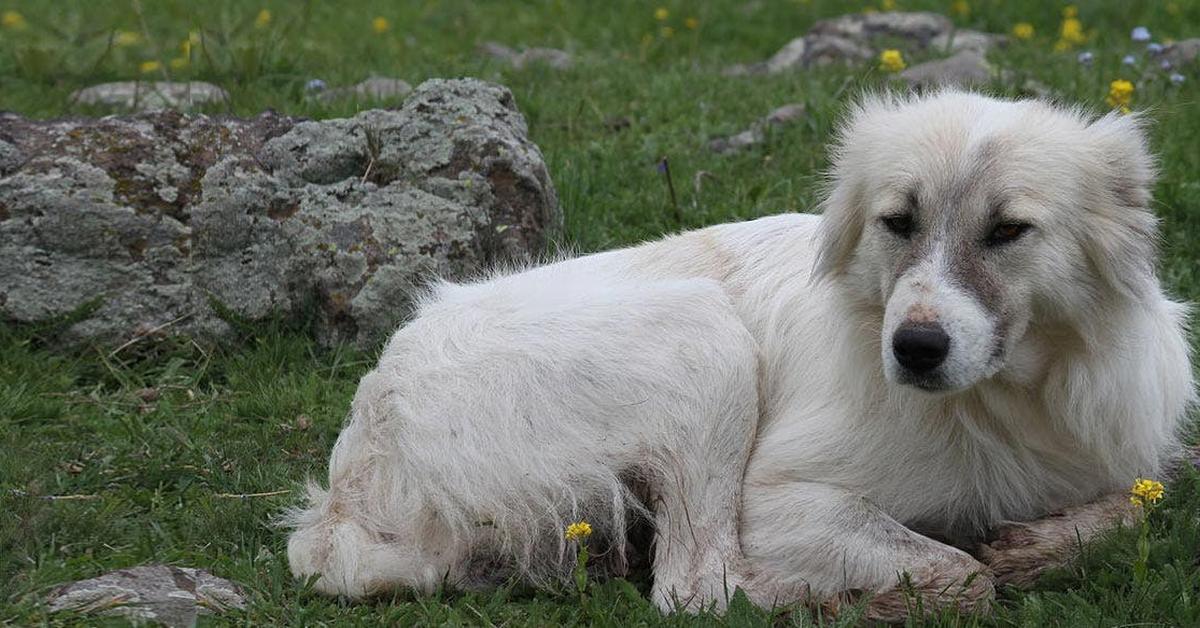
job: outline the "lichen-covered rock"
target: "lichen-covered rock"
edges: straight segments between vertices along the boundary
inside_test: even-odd
[[[73,93],[71,97],[72,102],[88,105],[143,112],[164,109],[174,109],[187,110],[204,105],[227,103],[230,95],[219,87],[210,83],[198,81],[177,82],[163,81],[124,81],[96,85],[79,90]]]
[[[0,318],[29,323],[63,320],[59,337],[74,342],[124,343],[141,337],[178,334],[210,340],[229,336],[231,316],[248,321],[316,315],[316,333],[323,343],[348,341],[367,346],[385,337],[406,315],[412,292],[435,276],[455,278],[474,275],[492,264],[524,260],[540,252],[561,223],[561,213],[545,165],[507,88],[468,79],[427,81],[397,111],[366,111],[352,118],[314,122],[267,114],[246,121],[166,112],[89,120],[30,121],[16,116],[0,117],[0,164]]]
[[[175,628],[189,628],[196,625],[198,616],[217,614],[228,610],[245,608],[245,599],[239,587],[231,582],[200,569],[162,565],[146,565],[110,572],[101,576],[64,585],[51,592],[47,600],[48,607],[52,612],[69,610],[77,613],[124,617],[137,623],[151,622]]]

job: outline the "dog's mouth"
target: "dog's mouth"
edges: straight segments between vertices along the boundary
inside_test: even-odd
[[[899,384],[915,388],[924,392],[934,393],[945,392],[955,389],[953,385],[940,375],[920,374],[902,369],[899,374],[898,381]]]

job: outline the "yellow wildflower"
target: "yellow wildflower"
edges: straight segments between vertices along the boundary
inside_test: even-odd
[[[1072,17],[1064,19],[1061,25],[1060,35],[1060,39],[1070,45],[1077,45],[1086,42],[1086,36],[1084,33],[1081,21],[1077,18]]]
[[[1128,113],[1135,89],[1133,84],[1129,80],[1119,79],[1111,82],[1109,93],[1106,99],[1107,104],[1111,107],[1119,109],[1123,113]],[[1135,484],[1135,488],[1139,485]],[[1157,485],[1161,488],[1161,484]]]
[[[113,38],[113,42],[115,46],[120,47],[134,46],[141,42],[141,38],[140,34],[134,31],[125,31],[117,31]]]
[[[684,20],[684,26],[690,30],[696,30],[699,26],[699,20],[694,17],[689,17]]]
[[[956,15],[962,18],[965,18],[969,16],[971,12],[971,8],[969,2],[966,0],[955,0],[951,6],[951,12]]]
[[[879,57],[881,69],[888,72],[897,72],[902,70],[907,66],[900,51],[895,49],[888,49],[881,52]]]
[[[670,16],[669,10],[664,7],[660,7],[655,10],[654,15],[655,19],[659,21],[664,21]]]
[[[155,72],[162,68],[162,64],[156,60],[143,61],[139,66],[139,71],[144,74]]]
[[[202,37],[200,32],[195,30],[189,31],[187,40],[193,45],[198,44],[202,41]]]
[[[565,532],[565,539],[572,541],[577,541],[584,540],[592,534],[593,530],[589,523],[584,520],[568,525]]]
[[[1149,479],[1137,478],[1131,489],[1131,500],[1135,505],[1142,506],[1146,504],[1157,504],[1163,497],[1165,492],[1163,484],[1157,481]]]
[[[660,35],[664,38],[671,38],[674,33],[674,29],[670,26],[663,26],[660,30]]]
[[[896,0],[881,0],[880,5],[883,10],[888,11],[893,11],[896,7]]]
[[[170,59],[169,64],[170,68],[176,70],[181,70],[185,68],[189,65],[190,61],[187,57],[177,57]]]
[[[1016,39],[1027,40],[1033,38],[1035,31],[1032,24],[1025,22],[1021,22],[1014,25],[1012,29],[1012,34]]]
[[[372,30],[377,34],[382,34],[390,29],[390,23],[388,19],[381,16],[377,16],[372,20],[371,25]]]
[[[22,14],[16,11],[9,10],[4,12],[0,18],[0,24],[5,28],[16,30],[20,30],[26,28],[27,24],[26,20]]]
[[[270,23],[272,19],[272,15],[270,11],[264,8],[265,9],[260,10],[255,19],[254,26],[259,29],[267,27]]]
[[[1062,16],[1067,19],[1072,18],[1078,17],[1078,10],[1077,6],[1073,5],[1066,5],[1062,10]]]

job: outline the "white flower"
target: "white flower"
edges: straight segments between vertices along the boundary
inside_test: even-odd
[[[1088,51],[1082,51],[1077,56],[1077,60],[1080,64],[1089,65],[1093,62],[1094,56],[1092,52]]]
[[[1147,45],[1147,51],[1152,55],[1157,55],[1162,53],[1164,47],[1160,44],[1156,42],[1152,42]]]
[[[1150,31],[1143,26],[1138,26],[1133,29],[1131,33],[1131,39],[1136,42],[1146,42],[1150,41],[1151,37]]]
[[[1170,82],[1176,85],[1180,85],[1186,80],[1183,74],[1177,73],[1172,73],[1169,77]]]
[[[1122,64],[1124,65],[1131,66],[1136,65],[1137,61],[1135,55],[1127,55],[1122,58]]]
[[[1163,59],[1160,63],[1160,68],[1164,71],[1168,71],[1172,69],[1172,65],[1171,61],[1167,59]]]
[[[308,81],[305,85],[305,91],[312,92],[317,92],[324,91],[327,86],[324,80],[317,78],[315,78]]]

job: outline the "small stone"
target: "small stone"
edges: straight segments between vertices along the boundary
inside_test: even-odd
[[[776,74],[801,67],[804,62],[807,47],[804,36],[792,40],[766,61],[764,69],[768,74]]]
[[[332,89],[320,93],[318,98],[326,103],[344,99],[355,99],[363,101],[400,101],[413,91],[411,85],[405,81],[393,78],[374,76],[352,86]]]
[[[710,150],[719,154],[727,154],[739,151],[752,146],[760,144],[765,141],[768,129],[775,127],[781,127],[795,122],[803,117],[806,111],[804,105],[799,103],[795,103],[782,106],[773,110],[763,118],[755,122],[746,130],[731,136],[711,140],[708,145]]]
[[[964,51],[950,58],[922,63],[911,67],[901,72],[899,76],[914,87],[930,87],[943,85],[964,87],[981,85],[991,80],[992,76],[991,68],[982,55],[973,51]]]
[[[155,622],[174,628],[195,626],[199,615],[214,615],[233,609],[245,609],[246,599],[236,584],[200,569],[162,565],[145,565],[115,571],[93,578],[61,586],[49,595],[47,602],[51,613],[66,610],[92,615],[124,617],[134,622]]]
[[[147,403],[155,401],[159,398],[160,394],[159,389],[150,387],[140,389],[135,393],[138,398]]]
[[[197,81],[183,82],[151,81],[125,81],[95,85],[74,92],[71,97],[72,101],[81,104],[114,108],[140,112],[168,109],[190,110],[200,106],[227,103],[230,95],[224,90],[210,83]]]
[[[1191,38],[1164,45],[1162,55],[1166,59],[1170,60],[1176,67],[1181,67],[1188,64],[1196,62],[1198,57],[1200,57],[1200,38]]]
[[[832,35],[810,35],[805,37],[806,45],[804,67],[825,66],[835,64],[857,64],[874,59],[877,55],[869,46],[853,39]]]
[[[526,50],[518,55],[513,61],[514,68],[519,69],[538,64],[543,64],[557,70],[567,70],[572,66],[573,62],[571,55],[564,51],[552,48],[535,47]]]
[[[478,48],[479,54],[507,63],[515,69],[521,69],[537,64],[543,64],[558,70],[567,70],[573,65],[573,59],[569,53],[555,48],[535,47],[519,52],[508,46],[495,42],[490,41],[482,43]]]
[[[930,40],[930,47],[936,50],[942,50],[952,54],[964,51],[972,51],[985,54],[994,48],[1007,46],[1009,38],[1005,35],[988,33],[973,30],[963,29],[937,35]]]

